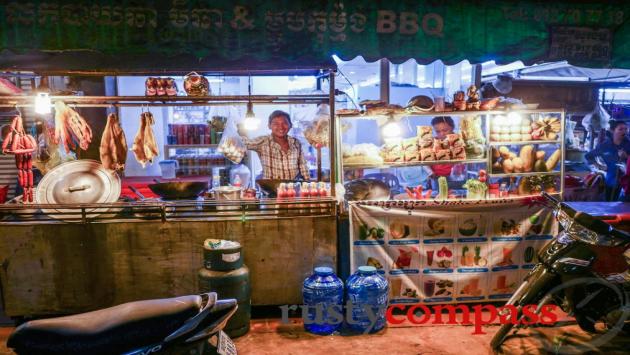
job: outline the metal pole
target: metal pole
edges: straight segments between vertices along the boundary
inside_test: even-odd
[[[386,59],[381,59],[380,62],[380,100],[388,104],[389,104],[390,100],[390,62]]]
[[[340,181],[337,175],[336,144],[337,144],[336,137],[336,127],[335,104],[335,70],[329,70],[329,101],[330,115],[329,138],[329,152],[330,172],[331,194],[332,196],[336,196],[336,191],[335,186],[338,181]]]

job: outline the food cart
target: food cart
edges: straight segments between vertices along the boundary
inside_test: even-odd
[[[563,192],[564,111],[503,107],[503,108],[439,111],[429,106],[419,111],[417,105],[404,108],[368,108],[364,113],[349,113],[339,117],[339,135],[341,150],[340,169],[346,179],[346,196],[357,201],[349,201],[351,271],[364,263],[378,268],[390,281],[390,298],[394,303],[473,302],[507,299],[535,262],[536,252],[553,234],[557,227],[548,213],[527,203],[542,191],[558,195]],[[443,137],[434,137],[434,129],[430,123],[437,120],[451,120],[458,129]],[[360,181],[379,185],[385,193],[370,201],[362,200]],[[430,166],[452,166],[449,173],[437,178],[438,184],[432,183]],[[391,125],[397,125],[401,128],[391,134]],[[366,136],[363,132],[380,132]]]

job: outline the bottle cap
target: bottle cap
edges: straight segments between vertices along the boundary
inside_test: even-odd
[[[324,275],[333,274],[333,269],[329,267],[316,267],[314,270],[316,274]]]
[[[376,268],[372,266],[360,266],[358,269],[359,273],[364,274],[371,274],[376,273]]]

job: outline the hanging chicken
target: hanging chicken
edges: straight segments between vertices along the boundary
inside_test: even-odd
[[[33,202],[33,189],[32,154],[35,150],[37,143],[35,139],[30,135],[26,134],[23,125],[22,118],[19,114],[13,120],[10,126],[10,130],[3,139],[2,150],[3,154],[11,154],[15,155],[16,165],[18,172],[18,181],[23,190],[22,202]]]
[[[141,122],[140,127],[135,137],[131,150],[134,154],[137,160],[142,165],[143,169],[147,163],[153,163],[153,158],[159,155],[159,150],[154,135],[152,127],[154,123],[153,115],[149,112],[143,112],[141,115]]]
[[[127,146],[125,134],[120,125],[119,115],[112,113],[108,116],[107,121],[101,140],[99,149],[101,162],[104,167],[111,170],[117,170],[122,171],[125,167],[128,146]]]
[[[76,141],[82,150],[86,150],[91,142],[92,138],[92,131],[85,119],[74,110],[58,100],[55,104],[55,132],[53,140],[55,144],[60,144],[62,142],[66,153],[72,149],[76,149]]]

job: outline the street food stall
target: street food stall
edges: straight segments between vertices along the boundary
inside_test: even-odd
[[[231,239],[242,243],[245,262],[251,270],[252,302],[257,305],[300,302],[300,290],[298,286],[315,265],[324,264],[334,266],[336,262],[336,205],[324,181],[301,184],[297,196],[269,197],[258,190],[224,186],[210,176],[184,174],[165,179],[161,176],[125,177],[125,160],[156,160],[161,147],[147,147],[152,141],[138,143],[139,135],[127,141],[120,125],[114,127],[115,111],[107,116],[107,125],[100,137],[89,129],[89,123],[98,117],[81,117],[81,108],[92,106],[124,107],[145,106],[143,121],[154,106],[209,106],[229,103],[241,105],[252,99],[257,105],[280,103],[320,104],[329,102],[329,95],[285,97],[258,96],[230,97],[213,96],[151,97],[138,95],[134,97],[51,96],[57,122],[63,125],[81,121],[83,126],[64,128],[66,149],[62,142],[48,153],[64,148],[66,153],[78,151],[86,145],[101,142],[100,161],[87,159],[70,160],[50,168],[35,187],[31,167],[43,163],[32,145],[20,146],[22,138],[36,140],[21,128],[20,118],[15,120],[16,136],[4,140],[9,148],[5,152],[16,156],[23,194],[11,203],[0,206],[0,220],[3,268],[2,276],[4,309],[8,316],[24,316],[76,312],[148,297],[165,297],[198,292],[197,270],[203,266],[203,241],[209,238]],[[3,107],[26,110],[33,106],[33,96],[1,97]],[[275,273],[287,267],[297,272],[277,278]],[[22,165],[23,155],[28,155],[29,165]],[[36,137],[41,141],[49,138],[44,133]],[[276,188],[279,182],[265,182]],[[292,189],[294,182],[282,182]],[[14,150],[10,140],[18,142]],[[127,137],[132,138],[132,132],[127,131]],[[180,149],[170,146],[165,149]]]
[[[20,88],[29,86],[31,95],[20,95],[7,85],[8,96],[0,96],[0,106],[6,109],[53,108],[52,124],[35,136],[31,132],[33,121],[16,119],[10,125],[10,154],[16,155],[16,176],[24,192],[21,202],[0,207],[0,280],[5,313],[11,317],[77,312],[138,299],[179,295],[198,291],[196,272],[202,265],[202,245],[205,238],[218,237],[239,241],[252,276],[252,304],[257,305],[301,303],[300,284],[316,264],[336,267],[339,257],[353,266],[372,264],[389,276],[392,300],[403,302],[448,302],[507,298],[524,271],[534,263],[534,249],[555,231],[549,217],[527,203],[540,190],[562,194],[564,187],[564,111],[560,102],[555,109],[537,109],[534,102],[520,103],[481,99],[476,87],[468,87],[451,98],[414,97],[405,108],[382,102],[364,102],[362,107],[335,110],[335,67],[329,63],[332,54],[349,59],[361,54],[368,60],[387,58],[396,63],[413,58],[424,64],[441,58],[445,63],[522,60],[526,63],[563,58],[584,66],[630,66],[627,31],[614,32],[630,11],[605,4],[554,4],[495,2],[483,7],[472,4],[417,4],[410,2],[307,3],[298,1],[253,1],[237,5],[222,0],[207,6],[182,2],[160,6],[139,1],[137,6],[99,2],[90,7],[79,4],[50,5],[38,2],[8,3],[1,21],[7,32],[1,41],[0,68]],[[236,148],[219,151],[221,115],[210,123],[179,122],[170,107],[279,105],[284,104],[328,105],[328,121],[313,126],[328,139],[329,181],[319,168],[313,178],[323,185],[285,185],[288,193],[266,198],[257,191],[243,191],[232,201],[226,177],[214,174],[213,167],[244,153]],[[223,95],[198,90],[204,77],[276,75],[313,75],[320,94],[246,94]],[[118,76],[144,76],[149,85],[131,94],[121,94],[113,84],[95,95],[75,90],[48,96],[42,77],[89,78],[107,82]],[[65,153],[74,152],[79,159],[51,167],[37,184],[33,170],[42,133]],[[155,176],[126,178],[122,152],[132,150],[126,160],[144,166],[165,151],[165,169],[180,169],[177,177],[152,184]],[[337,221],[340,195],[345,196],[350,212],[350,255],[337,252]],[[121,141],[124,125],[117,124],[123,108],[135,108],[140,119]],[[588,44],[588,53],[572,47],[572,38],[601,38]],[[181,76],[193,74],[182,94],[168,75]],[[183,200],[165,200],[164,183],[171,191],[192,193]],[[432,122],[437,116],[452,129],[443,138]],[[281,181],[259,187],[275,193]],[[81,111],[96,108],[102,113],[88,116]],[[198,176],[203,176],[206,186],[197,191]],[[322,144],[315,144],[320,164]],[[134,201],[120,199],[121,195],[133,195]],[[193,114],[180,108],[177,115]]]

